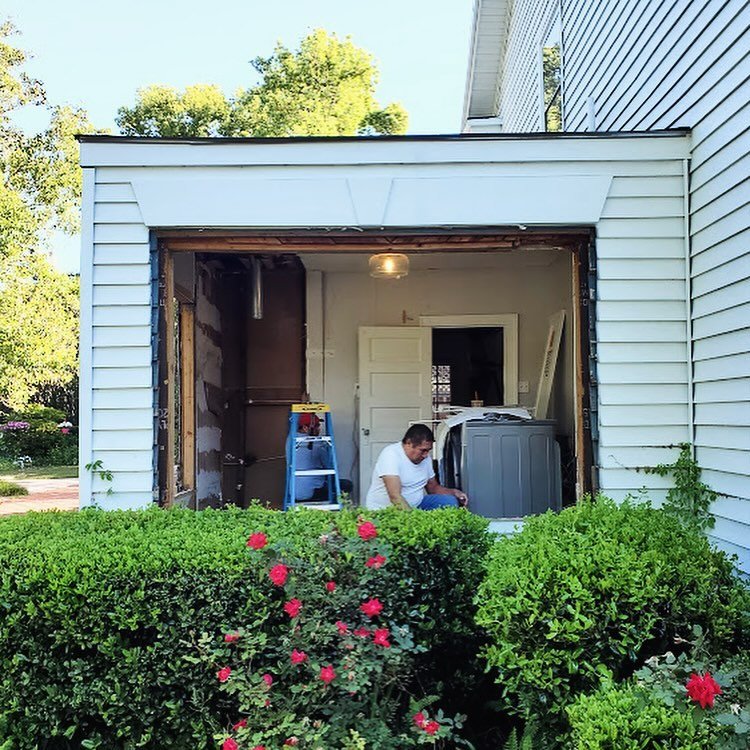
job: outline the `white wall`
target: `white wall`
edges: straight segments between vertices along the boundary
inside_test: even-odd
[[[727,550],[739,554],[746,569],[750,567],[750,320],[750,2],[714,0],[655,2],[648,0],[610,4],[570,0],[564,1],[565,65],[565,129],[587,130],[587,98],[595,100],[596,127],[601,130],[641,130],[680,127],[692,128],[692,155],[690,167],[690,211],[693,367],[695,432],[692,436],[705,481],[722,495],[713,508],[717,523],[712,534]]]
[[[509,3],[511,8],[503,64],[503,74],[499,87],[499,110],[503,131],[510,132],[544,131],[542,88],[542,48],[550,28],[559,16],[559,0],[526,0],[522,2],[516,0]]]
[[[194,227],[224,227],[251,228],[272,225],[280,227],[505,227],[509,233],[525,231],[517,226],[596,226],[598,258],[599,407],[601,484],[611,494],[618,497],[646,485],[657,499],[665,486],[661,479],[632,470],[664,459],[666,451],[658,447],[688,439],[688,379],[685,289],[683,172],[689,141],[684,136],[517,138],[340,139],[191,143],[84,138],[80,151],[87,176],[84,209],[84,262],[82,267],[81,424],[82,464],[98,457],[114,472],[113,496],[99,483],[96,497],[106,507],[135,507],[150,503],[153,472],[153,399],[151,331],[152,293],[149,259],[149,227]],[[437,301],[444,290],[430,292],[428,312],[454,312]],[[393,310],[380,300],[374,310],[392,320]],[[84,504],[90,500],[85,482],[81,490]]]
[[[529,393],[518,395],[521,405],[533,406],[551,314],[566,309],[568,327],[559,360],[550,414],[558,420],[560,434],[572,435],[573,429],[573,374],[571,259],[567,251],[524,252],[502,255],[496,269],[415,271],[399,281],[373,279],[364,273],[328,272],[323,273],[323,336],[325,349],[330,355],[324,359],[324,400],[333,406],[340,466],[344,476],[357,478],[357,472],[351,470],[357,455],[352,437],[357,435],[355,389],[358,378],[357,349],[359,326],[383,326],[418,325],[421,315],[447,315],[519,313],[519,380],[529,381]],[[317,339],[317,331],[310,331],[310,335]]]

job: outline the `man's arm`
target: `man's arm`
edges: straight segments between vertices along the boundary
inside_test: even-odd
[[[401,492],[401,484],[400,477],[396,475],[384,475],[382,478],[391,503],[397,508],[404,510],[411,510],[412,508],[402,495]]]
[[[468,497],[462,490],[446,488],[439,484],[434,476],[427,481],[426,488],[426,494],[451,495],[453,496],[458,500],[459,506],[463,507],[468,504]]]

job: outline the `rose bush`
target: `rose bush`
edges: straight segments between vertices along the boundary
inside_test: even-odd
[[[423,708],[430,700],[415,680],[417,654],[427,651],[426,645],[417,643],[408,623],[395,621],[387,604],[399,587],[398,572],[388,566],[394,550],[379,538],[376,523],[361,521],[355,535],[341,534],[332,526],[303,555],[295,554],[282,542],[247,543],[256,559],[257,586],[268,596],[268,608],[241,622],[232,623],[223,636],[205,633],[196,646],[209,671],[215,672],[223,690],[236,701],[238,715],[227,719],[226,731],[216,736],[223,749],[294,746],[331,750],[347,747],[354,731],[365,740],[368,748],[387,750],[427,744],[440,748],[448,740],[454,748],[463,743],[456,733],[462,726],[463,716],[428,718]],[[411,720],[414,705],[423,707]],[[258,531],[248,539],[259,540]]]
[[[0,746],[62,750],[143,748],[214,749],[214,735],[241,721],[237,697],[223,690],[243,675],[229,663],[217,663],[213,671],[192,661],[201,632],[212,634],[210,642],[225,642],[228,652],[240,647],[242,625],[260,620],[287,629],[293,621],[282,606],[296,597],[302,604],[298,617],[310,617],[314,607],[291,586],[298,573],[290,564],[316,550],[333,522],[339,534],[358,541],[356,513],[327,514],[313,511],[282,513],[254,507],[248,510],[111,512],[47,513],[0,518]],[[406,653],[428,695],[441,695],[440,705],[454,715],[475,698],[463,688],[476,682],[469,668],[479,668],[476,651],[479,635],[475,624],[473,599],[488,544],[485,521],[462,511],[427,514],[386,512],[367,516],[377,524],[378,537],[368,545],[388,559],[379,569],[356,565],[372,575],[372,589],[355,602],[356,620],[331,613],[329,637],[364,641],[356,646],[372,654],[398,652],[400,648],[390,624],[408,624],[412,639],[428,650]],[[305,669],[316,689],[322,691],[319,668],[331,665],[337,675],[327,689],[336,692],[347,676],[333,656],[300,643],[297,650],[307,652]],[[270,580],[269,540],[289,571],[286,586],[277,586]],[[320,576],[321,596],[351,595],[332,571]],[[370,620],[357,608],[370,597],[383,603],[383,615]],[[278,674],[266,668],[256,684],[261,692],[268,688],[264,673],[272,677],[271,692],[285,690]],[[373,624],[389,630],[389,646],[374,644]],[[365,739],[353,729],[347,750],[357,750]],[[232,669],[226,683],[220,683],[216,673],[225,666]],[[260,552],[246,544],[254,531],[266,535],[255,542]],[[427,706],[414,706],[441,724],[445,723]],[[338,635],[337,620],[347,625],[350,636]],[[413,728],[414,738],[431,739]],[[308,670],[315,659],[317,673]]]

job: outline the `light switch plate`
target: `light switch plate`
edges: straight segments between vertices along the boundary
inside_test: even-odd
[[[518,384],[518,392],[521,393],[529,393],[529,382],[527,381],[519,381]]]

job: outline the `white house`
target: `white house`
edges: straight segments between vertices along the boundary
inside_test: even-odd
[[[408,422],[433,416],[432,366],[447,364],[435,354],[452,335],[466,342],[480,330],[498,333],[502,342],[495,379],[499,402],[533,406],[551,319],[562,310],[566,320],[550,408],[565,459],[569,498],[597,488],[618,499],[646,488],[654,500],[664,499],[668,481],[635,470],[674,458],[670,445],[693,440],[725,469],[706,472],[708,481],[727,477],[716,534],[750,566],[739,528],[748,522],[747,464],[726,464],[750,447],[739,422],[748,405],[739,377],[724,376],[715,390],[697,361],[699,318],[716,313],[699,338],[719,356],[738,327],[715,306],[696,316],[696,232],[690,237],[690,179],[696,144],[691,133],[668,122],[671,128],[644,132],[497,133],[381,138],[236,139],[174,140],[85,136],[80,139],[84,173],[81,344],[81,503],[121,508],[179,501],[197,505],[264,499],[280,501],[283,490],[283,448],[289,404],[306,396],[332,404],[341,473],[363,486],[380,446],[399,438]],[[505,116],[499,92],[521,67],[507,68],[515,24],[506,3],[479,3],[467,101],[468,129],[495,127]],[[410,273],[402,279],[371,277],[370,258],[394,252],[407,255]],[[112,472],[111,482],[83,468],[93,462]],[[479,49],[488,37],[500,44],[499,53]],[[541,47],[535,41],[528,54],[541,63]],[[747,353],[737,355],[736,368],[747,367]],[[482,94],[492,74],[493,98]],[[722,406],[729,393],[736,393],[736,404]]]
[[[750,525],[750,2],[713,0],[653,2],[641,0],[599,3],[582,0],[477,0],[465,108],[467,132],[532,132],[545,130],[543,78],[543,50],[556,49],[560,59],[562,130],[579,132],[634,131],[681,127],[691,129],[688,176],[689,230],[689,312],[687,330],[690,358],[687,437],[694,444],[705,481],[721,495],[713,507],[716,523],[712,534],[720,545],[739,555],[749,567]],[[598,360],[604,366],[606,354]]]

